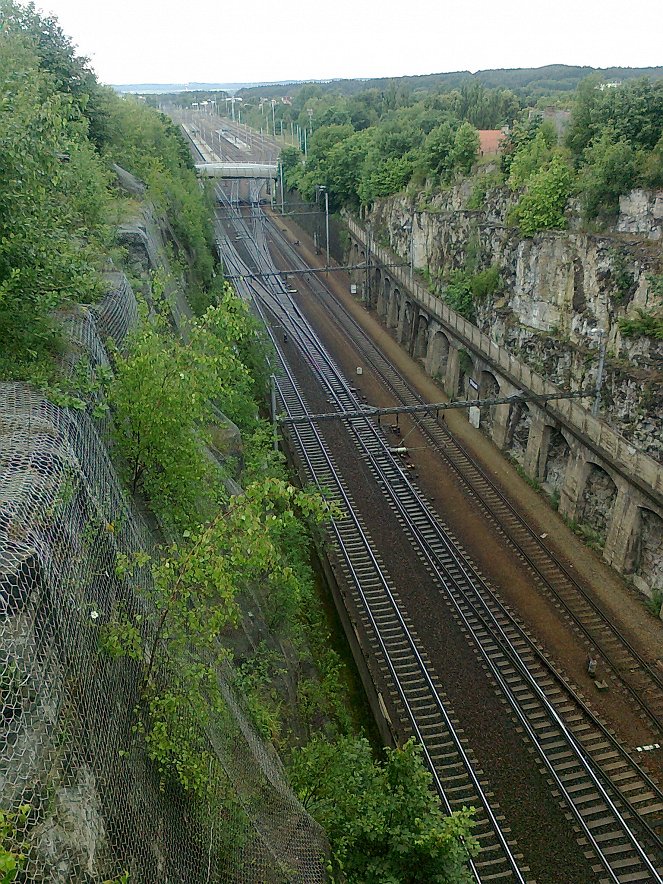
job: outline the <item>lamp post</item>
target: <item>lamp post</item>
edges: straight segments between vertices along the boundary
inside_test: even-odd
[[[281,158],[279,158],[279,172],[280,180],[281,202],[281,214],[284,215],[284,192],[283,169],[283,163]]]
[[[372,237],[372,228],[370,222],[367,222],[365,226],[366,232],[366,276],[364,296],[367,309],[370,309],[370,281],[371,259]]]
[[[325,216],[326,238],[326,267],[328,272],[330,264],[329,235],[329,213],[328,190],[326,185],[316,185],[316,190],[317,194],[324,193],[325,199]]]

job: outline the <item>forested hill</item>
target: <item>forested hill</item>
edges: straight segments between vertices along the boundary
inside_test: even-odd
[[[539,96],[560,92],[573,92],[580,81],[591,75],[596,75],[605,82],[622,81],[644,77],[655,79],[663,78],[663,66],[640,68],[615,67],[599,69],[586,66],[548,65],[537,68],[483,70],[473,73],[465,71],[385,78],[334,80],[327,82],[302,82],[248,87],[239,91],[240,96],[247,99],[255,96],[276,97],[296,94],[300,89],[314,85],[322,91],[345,95],[352,95],[370,89],[384,90],[398,88],[410,91],[444,91],[457,89],[465,83],[476,81],[487,87],[511,89],[521,96]]]

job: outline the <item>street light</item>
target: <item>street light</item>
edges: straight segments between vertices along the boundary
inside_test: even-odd
[[[326,268],[328,269],[330,265],[329,236],[329,214],[328,191],[327,187],[324,185],[316,185],[316,193],[324,193],[325,199],[325,214],[326,236]]]

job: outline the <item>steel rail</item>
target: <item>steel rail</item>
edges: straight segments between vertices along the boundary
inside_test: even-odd
[[[594,845],[596,854],[604,864],[609,874],[613,874],[609,864],[605,859],[599,846],[594,839],[592,833],[587,827],[583,818],[579,814],[578,821],[580,825],[586,832],[586,836],[590,842]],[[630,831],[624,820],[621,825],[633,842],[636,850],[640,855],[645,865],[649,862],[648,858]],[[620,814],[617,808],[613,804],[610,798],[604,790],[600,782],[596,779],[595,786],[602,793],[607,805],[612,807],[613,813],[620,819]],[[299,321],[297,327],[292,326],[291,331],[295,336],[295,333],[301,335],[303,330],[300,324],[302,319],[300,311],[296,308]],[[567,801],[574,810],[575,806],[564,787],[563,783],[559,780],[560,790],[567,795]],[[575,747],[576,753],[582,762],[583,761],[582,748],[576,744]],[[504,689],[508,696],[512,693],[507,684],[503,680]],[[565,726],[561,719],[557,718],[558,725],[566,732]],[[345,392],[348,399],[352,402],[352,398],[346,383],[346,388]],[[419,532],[415,525],[412,525],[412,531],[416,536]],[[554,709],[550,707],[551,716],[554,721],[556,714]],[[321,349],[319,343],[314,343],[318,350],[319,355],[322,356]],[[541,691],[542,702],[548,703],[547,699]],[[287,313],[282,304],[278,305],[282,310],[287,318]],[[650,870],[655,876],[658,874],[652,865]],[[520,663],[521,668],[523,668],[525,673],[529,674],[524,664]],[[567,732],[567,738],[574,742],[573,736]],[[307,343],[302,340],[303,349],[306,350]],[[401,475],[407,484],[409,484],[407,479],[401,471]],[[554,778],[558,779],[554,769],[551,772]],[[334,396],[338,399],[338,392],[332,391]],[[345,383],[344,379],[340,379],[341,387]],[[588,774],[592,776],[594,772],[589,769]],[[402,516],[407,517],[407,513],[403,511]],[[534,731],[531,731],[531,737],[535,736]],[[340,407],[344,407],[344,403],[339,403]],[[548,763],[547,758],[544,758],[544,763]],[[308,336],[312,333],[312,329],[311,332],[306,331]],[[538,686],[534,684],[534,688],[538,690]],[[614,881],[620,879],[614,876]],[[496,679],[499,680],[498,675],[496,672]],[[505,635],[504,639],[509,643]],[[501,627],[497,624],[498,627],[501,631]],[[371,425],[371,430],[375,429]],[[384,449],[384,441],[382,445]],[[534,742],[536,746],[536,740]]]
[[[602,626],[625,650],[663,695],[663,678],[650,666],[553,552],[543,543],[538,535],[520,515],[511,502],[486,472],[472,457],[466,448],[450,432],[430,416],[417,421],[417,425],[439,453],[476,497],[480,504],[495,522],[502,533],[527,563],[546,589],[562,604],[567,614],[581,631],[589,643],[600,650],[608,666],[635,703],[657,729],[663,730],[663,719],[630,681],[635,676],[630,671],[612,660],[610,651],[606,650],[604,642],[611,639],[602,638],[589,630],[580,615],[572,610],[570,601],[561,596],[562,589],[553,585],[554,576],[549,577],[519,539],[512,534],[486,499],[485,495],[467,475],[468,468],[474,470],[479,476],[516,524],[516,529],[524,532],[537,553],[554,563],[561,575],[580,595],[592,613],[598,617]],[[319,292],[324,292],[356,333],[355,342],[360,337],[363,357],[376,369],[377,375],[390,392],[403,402],[411,398],[425,406],[421,397],[382,355],[363,329],[342,305],[338,303],[324,282],[313,278]],[[463,460],[460,464],[449,452],[452,445]],[[287,242],[281,237],[283,247],[289,247]],[[388,379],[387,374],[396,378],[395,382]],[[337,318],[327,303],[328,311]]]
[[[509,865],[513,877],[524,884],[526,879],[521,872],[516,859],[476,772],[455,730],[450,716],[401,612],[382,567],[376,558],[367,535],[356,517],[356,510],[330,457],[326,445],[315,427],[306,428],[324,457],[347,515],[354,524],[355,531],[359,534],[383,587],[383,592],[390,602],[395,616],[409,645],[413,656],[443,719],[445,726],[453,741],[492,829]],[[406,689],[403,685],[372,609],[372,605],[364,591],[362,577],[357,573],[350,553],[336,520],[331,520],[338,547],[343,555],[371,626],[411,724],[412,729],[421,745],[426,759],[447,812],[451,812],[452,808],[437,769],[437,764],[428,746],[429,741],[420,728],[416,712],[411,706]],[[320,476],[320,469],[313,464],[310,452],[311,440],[305,439],[303,430],[296,428],[294,432],[301,456],[307,465],[310,478],[321,488],[329,488],[329,484],[323,485]],[[291,371],[281,356],[277,342],[266,323],[273,344],[279,356],[280,366],[297,398],[301,410],[307,410]],[[282,400],[288,412],[293,412],[285,392],[279,387]],[[469,860],[472,870],[477,880],[481,882],[481,875],[474,862]],[[491,875],[495,872],[493,859]]]
[[[657,872],[619,811],[590,766],[586,762],[583,749],[577,742],[546,697],[532,678],[523,663],[518,657],[518,664],[523,671],[525,677],[529,679],[534,690],[539,692],[541,701],[546,707],[551,719],[555,721],[574,750],[585,770],[606,803],[619,822],[628,839],[644,864],[655,877],[654,880],[659,880]],[[567,797],[567,802],[574,812],[578,823],[585,832],[587,839],[594,845],[597,855],[603,863],[608,873],[613,874],[609,861],[604,856],[589,827],[580,813],[564,785],[550,764],[545,753],[540,753],[544,762],[559,785],[560,789]],[[412,522],[390,483],[385,482],[385,488],[390,491],[395,506],[399,508],[403,519],[410,524],[412,534],[416,538],[421,538],[421,533]],[[317,340],[317,337],[309,326],[306,330],[306,335],[317,351],[320,357],[324,358],[324,350]],[[337,392],[325,377],[320,378],[326,384],[331,395],[335,397],[340,409],[347,408],[346,404],[340,400]],[[340,377],[337,369],[333,369],[338,377],[338,381],[348,399],[352,401],[353,397],[344,378]],[[510,655],[514,655],[510,648],[511,643],[495,620]],[[419,496],[405,475],[400,471],[405,484],[409,486],[411,492],[415,497]],[[507,694],[514,701],[513,693],[501,679]],[[431,566],[435,566],[435,555],[428,551]],[[519,703],[514,702],[514,710],[520,716]],[[300,336],[305,332],[301,326],[296,330]],[[349,421],[350,425],[353,426],[360,421]],[[369,430],[374,431],[373,424],[368,424]],[[492,666],[492,661],[486,656],[487,663]],[[500,675],[495,671],[496,679],[500,681]],[[306,342],[302,341],[303,347],[306,350]],[[386,448],[381,440],[382,449]],[[327,362],[331,368],[331,359]],[[367,424],[362,417],[362,423]],[[613,880],[618,881],[616,875]],[[371,454],[367,452],[369,459]]]

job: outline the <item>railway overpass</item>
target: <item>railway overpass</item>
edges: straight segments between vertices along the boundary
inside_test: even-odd
[[[271,179],[275,180],[278,176],[278,165],[267,163],[229,162],[205,162],[196,164],[196,170],[200,176],[227,179]]]

